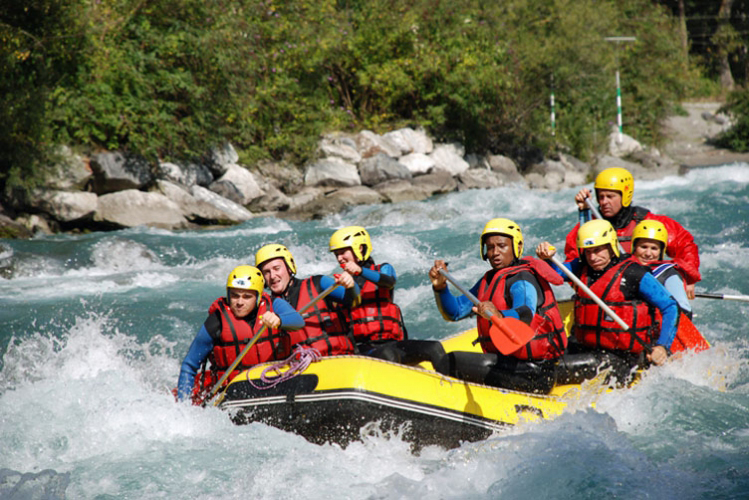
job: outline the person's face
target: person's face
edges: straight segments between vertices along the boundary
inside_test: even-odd
[[[234,288],[229,288],[228,291],[230,309],[236,318],[242,318],[250,314],[255,308],[257,301],[257,292],[250,290],[246,290]]]
[[[338,262],[342,268],[349,262],[357,263],[357,260],[351,248],[347,247],[348,248],[342,249],[334,250],[334,253]]]
[[[494,270],[498,270],[507,267],[513,262],[514,258],[512,240],[510,237],[499,235],[489,235],[484,241],[487,259]]]
[[[602,189],[597,189],[596,192],[600,211],[603,217],[608,218],[613,217],[618,214],[622,207],[622,196],[619,191]]]
[[[640,262],[645,263],[660,260],[661,252],[661,243],[657,240],[645,238],[637,238],[634,250],[634,254]]]
[[[291,279],[289,271],[284,259],[279,257],[266,262],[261,265],[260,269],[263,274],[266,284],[274,294],[279,295],[285,291]]]
[[[612,258],[610,244],[605,244],[594,247],[584,248],[584,255],[588,265],[596,271],[603,270],[610,263]]]

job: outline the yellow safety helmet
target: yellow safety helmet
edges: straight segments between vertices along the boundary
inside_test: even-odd
[[[596,177],[594,185],[594,189],[601,189],[619,191],[622,197],[622,206],[627,207],[631,205],[634,189],[634,179],[631,173],[626,169],[619,167],[612,167],[601,171]]]
[[[668,230],[662,222],[655,220],[647,220],[647,219],[639,222],[635,227],[632,234],[632,246],[633,252],[637,239],[642,238],[655,240],[661,243],[661,250],[660,259],[663,260],[668,240]]]
[[[262,266],[263,263],[276,258],[283,258],[289,270],[291,275],[296,274],[296,267],[295,262],[291,253],[286,246],[279,244],[269,244],[262,247],[256,252],[255,259],[255,264],[258,268]]]
[[[330,239],[329,248],[331,252],[342,249],[351,248],[357,259],[361,262],[367,260],[371,254],[372,247],[370,237],[366,229],[360,226],[349,226],[340,229],[334,232]],[[363,254],[361,248],[362,244],[365,248]]]
[[[227,289],[232,288],[236,289],[249,290],[257,292],[258,296],[261,296],[265,283],[262,273],[258,268],[247,265],[242,265],[233,269],[228,275],[226,285]]]
[[[513,253],[515,258],[520,258],[523,251],[523,236],[519,225],[513,221],[505,218],[495,218],[487,222],[481,234],[480,241],[480,256],[482,260],[486,260],[486,253],[484,247],[485,237],[494,234],[504,235],[512,239],[513,245]]]
[[[609,244],[617,257],[620,257],[617,234],[610,222],[603,219],[595,219],[587,222],[579,228],[577,236],[577,241],[578,253],[582,259],[584,249]]]

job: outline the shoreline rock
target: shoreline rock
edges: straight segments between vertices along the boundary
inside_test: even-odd
[[[259,215],[304,220],[318,218],[362,204],[394,203],[424,199],[449,192],[521,184],[533,189],[556,190],[588,184],[601,169],[619,165],[630,170],[637,179],[651,179],[682,174],[689,169],[738,161],[749,162],[749,156],[711,147],[710,139],[731,125],[727,117],[716,113],[721,103],[682,103],[688,115],[670,117],[663,126],[668,141],[662,151],[646,147],[625,134],[620,142],[617,130],[611,130],[608,152],[596,158],[592,165],[561,153],[521,170],[512,159],[504,156],[467,154],[461,144],[437,144],[421,129],[404,128],[379,135],[367,130],[354,134],[334,133],[322,137],[319,147],[320,157],[301,168],[286,164],[266,161],[248,168],[237,163],[240,159],[230,143],[215,149],[204,164],[161,163],[155,168],[136,158],[116,152],[97,153],[89,159],[72,154],[68,148],[61,148],[61,159],[47,188],[36,192],[11,212],[0,209],[0,235],[23,238],[37,232],[113,230],[143,225],[174,230],[237,224]]]

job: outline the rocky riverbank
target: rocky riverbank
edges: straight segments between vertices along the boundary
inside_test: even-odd
[[[647,149],[626,134],[621,142],[615,132],[610,135],[608,152],[589,164],[564,154],[521,167],[513,159],[499,155],[480,156],[466,152],[461,144],[437,144],[424,131],[405,128],[380,135],[367,131],[351,134],[330,134],[319,142],[319,158],[301,168],[283,163],[265,162],[249,167],[239,164],[238,154],[230,144],[214,151],[204,162],[187,164],[160,163],[155,170],[143,160],[116,152],[101,152],[88,157],[76,155],[63,148],[60,161],[44,189],[37,190],[30,199],[14,202],[0,213],[0,237],[28,237],[38,232],[51,233],[63,231],[111,230],[144,225],[168,229],[182,229],[241,223],[260,214],[299,219],[318,218],[359,204],[390,203],[425,199],[434,195],[459,190],[497,187],[510,184],[521,184],[532,188],[554,190],[585,184],[599,171],[610,166],[624,166],[639,180],[678,174],[683,168],[749,160],[749,155],[738,155],[711,147],[708,140],[730,125],[726,116],[716,114],[718,103],[684,104],[689,116],[673,116],[664,125],[669,142],[662,152],[652,148]]]

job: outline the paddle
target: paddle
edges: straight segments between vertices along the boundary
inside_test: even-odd
[[[749,296],[743,295],[726,295],[722,294],[700,293],[695,293],[695,297],[714,299],[729,300],[749,302]]]
[[[223,384],[240,363],[241,361],[249,351],[257,342],[262,335],[267,329],[267,325],[264,325],[252,338],[214,386],[202,404],[204,405],[219,391]],[[323,299],[333,291],[339,284],[334,283],[319,294],[299,310],[299,314],[303,314],[312,307],[319,301]]]
[[[501,354],[509,355],[525,345],[535,336],[535,332],[530,326],[515,318],[501,318],[493,314],[487,318],[492,322],[490,333],[491,341]],[[440,273],[476,306],[481,303],[470,291],[466,289],[444,269],[439,269]]]

